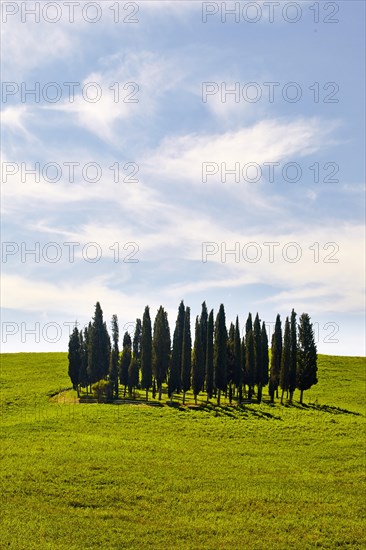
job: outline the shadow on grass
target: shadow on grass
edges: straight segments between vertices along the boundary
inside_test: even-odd
[[[246,404],[237,405],[233,406],[227,405],[218,405],[211,403],[207,403],[196,408],[196,410],[214,415],[215,416],[224,416],[229,418],[240,419],[252,417],[269,420],[270,419],[282,421],[282,418],[275,415],[270,412],[266,412],[259,408],[256,408],[255,403],[253,407]]]
[[[357,412],[353,411],[334,406],[326,405],[321,405],[316,403],[308,404],[293,403],[291,404],[287,404],[283,406],[290,408],[295,408],[304,410],[304,409],[328,413],[336,415],[343,414],[347,414],[357,416],[362,416],[362,414]]]
[[[167,407],[184,413],[201,412],[215,416],[225,417],[235,419],[240,419],[252,417],[266,419],[283,420],[279,416],[262,410],[255,401],[244,400],[241,405],[234,404],[232,405],[227,404],[219,406],[211,401],[197,404],[189,403],[185,405],[178,401],[172,401],[163,399],[159,401],[152,400],[148,401],[137,399],[122,398],[106,403],[113,406],[128,405],[135,405],[153,407]],[[98,403],[97,399],[90,396],[82,396],[79,400],[80,404],[88,404]]]

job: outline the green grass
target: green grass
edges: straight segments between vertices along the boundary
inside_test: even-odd
[[[281,550],[292,548],[360,549],[366,547],[364,496],[365,446],[365,360],[360,358],[319,356],[319,384],[304,394],[305,407],[272,405],[266,402],[234,408],[224,402],[222,407],[163,407],[134,404],[111,405],[74,403],[74,391],[64,391],[60,398],[51,395],[71,385],[67,375],[67,355],[62,353],[47,354],[5,354],[1,355],[2,411],[2,539],[1,548],[28,549],[162,549],[195,550],[240,549]]]

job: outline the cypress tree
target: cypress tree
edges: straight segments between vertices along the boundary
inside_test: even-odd
[[[81,359],[79,375],[79,383],[81,387],[86,388],[88,394],[88,386],[87,363],[88,359],[87,336],[87,329],[85,326],[84,333],[84,337],[81,330],[79,334],[80,344],[80,349]]]
[[[136,360],[138,365],[140,366],[141,358],[141,350],[142,332],[142,328],[141,319],[137,318],[136,321],[134,334],[133,341],[133,356]]]
[[[110,354],[109,371],[109,378],[112,383],[114,392],[116,397],[118,398],[118,373],[119,351],[119,331],[118,320],[117,315],[113,315],[111,324],[112,336],[112,349]]]
[[[169,324],[168,325],[167,314],[162,306],[160,306],[155,319],[154,325],[153,348],[153,372],[156,380],[159,400],[161,400],[162,394],[162,384],[166,380],[170,359],[170,352],[171,344]]]
[[[168,395],[172,403],[174,391],[179,391],[180,386],[181,358],[180,333],[179,320],[177,319],[173,336],[173,343],[169,374],[168,383]]]
[[[125,397],[127,387],[129,383],[129,367],[131,362],[132,354],[131,348],[132,344],[131,342],[131,338],[128,332],[126,331],[123,338],[123,348],[121,357],[120,362],[119,370],[120,382],[124,387],[124,395]]]
[[[176,390],[180,394],[181,388],[181,377],[182,355],[183,346],[184,328],[185,308],[183,300],[182,300],[179,305],[175,328],[173,336],[173,344],[168,384],[168,395],[172,403],[173,394]]]
[[[234,360],[233,379],[233,383],[234,383],[238,393],[238,403],[241,404],[241,391],[243,379],[242,362],[241,351],[242,353],[241,342],[239,324],[238,315],[236,318],[234,338]]]
[[[207,342],[207,334],[208,314],[207,307],[205,301],[202,303],[202,307],[200,319],[201,337],[203,356],[204,381],[205,381],[206,377],[206,364]]]
[[[95,311],[92,323],[88,332],[88,377],[91,384],[103,379],[108,374],[109,360],[109,350],[106,326],[103,320],[103,313],[99,302],[96,302]]]
[[[245,337],[247,337],[248,333],[253,330],[252,320],[252,316],[250,312],[248,315],[248,317],[246,322],[245,333]]]
[[[191,356],[192,350],[190,320],[190,308],[186,306],[185,313],[184,327],[183,340],[182,359],[181,372],[181,385],[183,392],[183,404],[185,404],[185,398],[186,392],[190,389],[191,385]]]
[[[296,314],[293,308],[292,310],[291,315],[290,325],[291,341],[290,366],[289,379],[289,383],[290,403],[292,403],[293,398],[293,394],[296,388],[296,381],[297,359],[297,337],[296,318]]]
[[[149,310],[149,306],[146,306],[143,316],[142,330],[141,345],[141,368],[142,374],[141,387],[146,390],[146,401],[148,401],[148,393],[149,389],[152,385],[152,335],[150,314]]]
[[[245,387],[248,383],[248,377],[246,365],[246,354],[245,339],[246,338],[242,337],[241,346],[241,356],[242,376],[242,384],[241,393],[243,388],[245,393],[246,391]]]
[[[262,382],[263,372],[263,354],[261,338],[261,327],[259,317],[257,312],[255,319],[253,327],[253,333],[254,355],[254,384],[257,385],[257,394],[258,402],[261,403],[262,392],[262,388],[263,380]]]
[[[283,404],[283,400],[284,392],[289,390],[289,377],[291,357],[291,342],[290,325],[288,317],[286,317],[284,333],[284,337],[282,350],[281,363],[281,367],[279,380],[279,384],[282,390],[281,397],[281,404]]]
[[[111,342],[110,337],[108,331],[106,322],[104,322],[103,325],[103,337],[102,341],[103,349],[104,362],[103,363],[103,378],[107,378],[109,370],[109,363],[111,351]]]
[[[132,346],[132,359],[130,363],[128,372],[129,384],[129,392],[131,396],[132,389],[138,387],[139,383],[139,374],[141,363],[141,349],[142,329],[141,320],[138,318],[136,321],[134,334]]]
[[[81,355],[79,333],[77,326],[75,326],[70,336],[68,350],[68,362],[69,360],[68,373],[70,378],[73,386],[73,390],[77,390],[78,397],[79,395],[79,387],[80,379],[79,377],[81,365]]]
[[[179,394],[181,390],[181,378],[182,358],[183,348],[184,330],[185,312],[185,308],[183,300],[181,300],[178,310],[177,322],[178,324],[178,339],[179,361],[179,377],[177,391]]]
[[[233,323],[230,323],[229,334],[228,332],[227,351],[227,383],[229,387],[229,399],[231,405],[232,390],[231,385],[233,381],[235,366],[235,327]]]
[[[246,356],[246,369],[248,389],[248,399],[251,400],[252,398],[254,384],[255,378],[255,357],[254,342],[253,331],[249,330],[247,334],[245,342]]]
[[[303,404],[303,392],[308,389],[309,389],[318,382],[317,375],[317,350],[315,342],[313,327],[308,314],[304,313],[300,316],[298,339],[297,364],[297,387],[300,391],[300,404]]]
[[[278,392],[279,378],[281,367],[282,345],[282,332],[280,316],[279,313],[276,318],[275,329],[272,337],[271,354],[270,391],[271,399],[273,403],[274,393],[275,391],[278,398]],[[273,394],[272,396],[271,391]]]
[[[213,390],[214,386],[214,375],[213,352],[213,345],[214,323],[214,315],[213,310],[211,310],[208,318],[207,327],[206,353],[206,383],[207,401],[209,401],[212,397]]]
[[[266,330],[265,321],[262,324],[261,336],[262,354],[262,385],[263,387],[267,385],[269,380],[269,355],[268,342],[268,338]]]
[[[203,388],[204,376],[204,360],[202,342],[202,335],[201,328],[198,316],[196,317],[195,332],[195,338],[193,351],[192,366],[192,385],[194,396],[196,406],[197,404],[197,395],[201,392]]]
[[[214,361],[215,387],[218,389],[217,402],[220,406],[220,401],[221,391],[225,391],[227,387],[227,344],[228,336],[226,326],[224,305],[221,304],[217,315],[215,324],[214,353]]]

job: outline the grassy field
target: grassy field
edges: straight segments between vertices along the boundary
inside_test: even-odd
[[[183,550],[254,549],[267,550],[303,549],[360,549],[366,547],[365,506],[365,360],[360,358],[319,356],[319,384],[304,394],[305,407],[298,406],[298,391],[293,406],[271,405],[267,402],[235,408],[224,402],[222,407],[175,407],[138,404],[107,405],[99,404],[77,404],[73,390],[61,391],[71,385],[67,373],[67,353],[41,354],[2,354],[1,359],[1,382],[2,534],[0,547],[18,549],[174,549]]]

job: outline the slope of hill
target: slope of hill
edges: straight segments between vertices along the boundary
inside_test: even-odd
[[[365,548],[364,511],[365,362],[364,358],[319,356],[319,384],[304,394],[305,406],[272,406],[267,403],[246,405],[240,409],[225,404],[221,407],[182,408],[165,406],[77,404],[72,391],[60,391],[70,386],[67,370],[67,353],[48,354],[5,354],[1,355],[2,413],[2,538],[4,547],[18,549],[49,548],[164,549],[237,549],[330,548]]]

